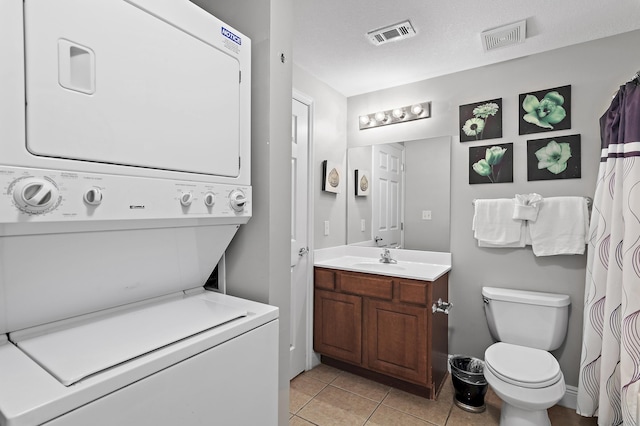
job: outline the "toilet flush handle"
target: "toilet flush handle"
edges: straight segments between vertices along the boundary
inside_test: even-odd
[[[432,313],[440,312],[448,315],[452,307],[452,303],[442,301],[440,297],[437,302],[432,305]]]

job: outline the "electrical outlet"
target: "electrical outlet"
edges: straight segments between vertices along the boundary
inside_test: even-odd
[[[361,232],[364,232],[366,229],[366,223],[365,219],[361,219]]]
[[[429,210],[423,210],[422,213],[422,219],[425,220],[431,220],[432,218],[431,211]]]
[[[330,232],[330,228],[329,221],[324,221],[324,234],[325,236],[329,236]]]

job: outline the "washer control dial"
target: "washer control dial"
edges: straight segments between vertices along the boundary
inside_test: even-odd
[[[231,192],[229,196],[229,202],[232,209],[237,212],[242,212],[244,209],[247,201],[245,193],[241,189],[236,189]]]
[[[187,207],[191,205],[193,201],[193,194],[190,192],[184,192],[186,193],[182,193],[180,197],[180,202],[182,206]]]
[[[212,207],[215,203],[215,194],[212,192],[207,192],[204,196],[204,204],[208,207]]]
[[[94,187],[86,191],[83,197],[84,201],[89,205],[94,206],[101,204],[103,196],[101,189],[96,187]]]
[[[47,178],[26,177],[15,181],[13,185],[13,197],[17,207],[24,212],[32,214],[41,214],[56,208],[60,201],[59,194],[59,190],[55,182]]]

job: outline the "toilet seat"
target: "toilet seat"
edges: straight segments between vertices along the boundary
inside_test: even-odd
[[[485,367],[491,371],[496,377],[507,383],[527,388],[542,388],[550,386],[558,382],[563,377],[560,367],[556,359],[548,351],[500,342],[489,347],[485,353]]]

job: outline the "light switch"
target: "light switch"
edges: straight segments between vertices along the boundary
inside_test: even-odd
[[[425,220],[430,220],[432,219],[431,215],[431,211],[429,210],[423,210],[422,213],[422,219]]]
[[[324,221],[324,235],[327,236],[330,234],[330,228],[329,221]]]
[[[364,232],[366,229],[366,223],[365,219],[361,219],[361,232]]]

